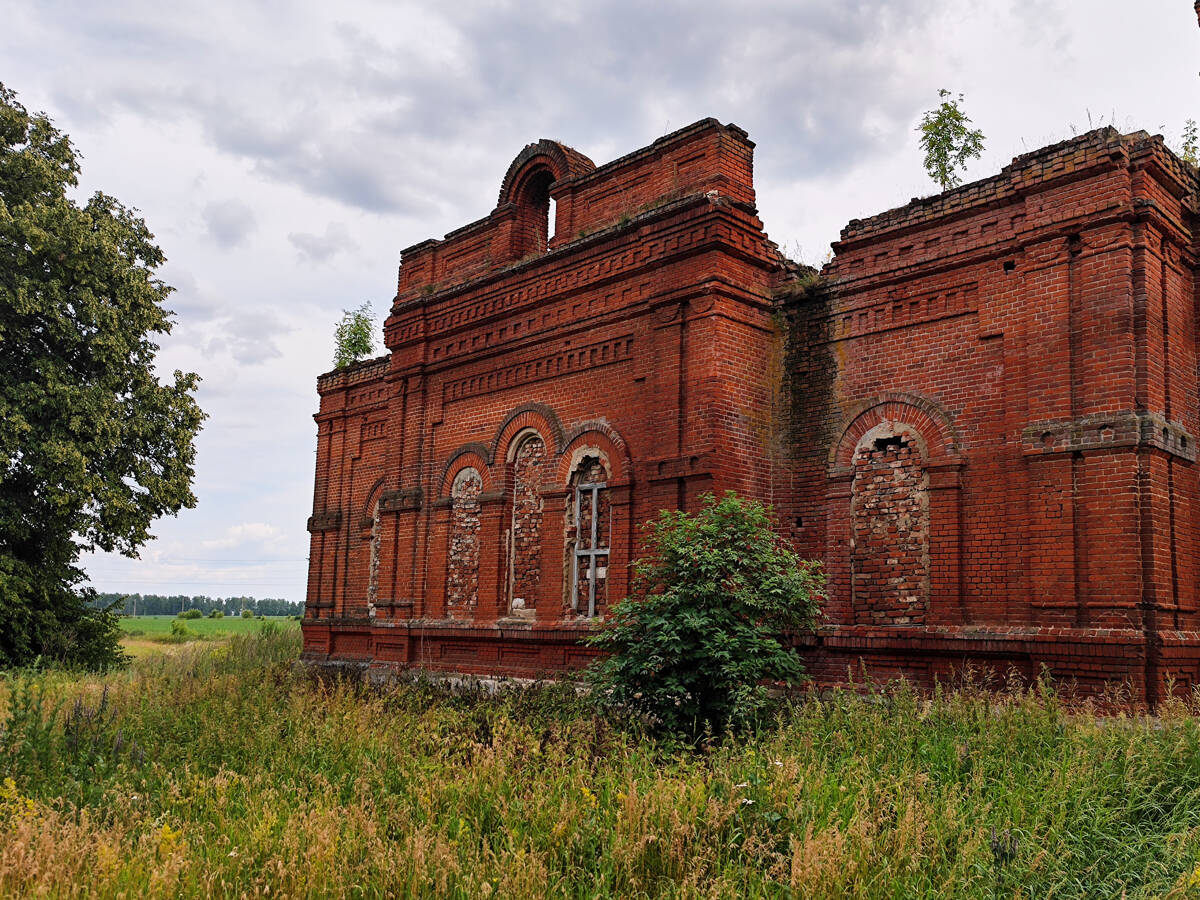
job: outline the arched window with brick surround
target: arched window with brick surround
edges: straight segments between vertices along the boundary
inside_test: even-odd
[[[851,581],[856,624],[924,624],[929,599],[930,585],[930,556],[929,479],[919,438],[911,428],[884,423],[871,430],[858,443],[854,454],[851,493]]]
[[[862,402],[847,423],[838,442],[830,448],[827,496],[827,568],[830,589],[825,615],[834,623],[869,626],[918,626],[963,622],[961,574],[961,473],[965,465],[960,441],[948,415],[935,403],[918,395],[894,393]]]
[[[569,235],[572,218],[569,184],[571,180],[595,170],[594,163],[578,151],[551,140],[544,139],[524,148],[512,162],[501,185],[498,210],[511,217],[511,242],[507,253],[512,260],[547,251],[553,242],[556,231]]]
[[[569,575],[570,609],[577,616],[593,617],[602,613],[608,606],[608,579],[612,542],[612,508],[607,467],[599,455],[589,455],[581,458],[572,475],[567,507],[567,562]]]
[[[535,609],[541,580],[541,537],[543,513],[543,499],[540,492],[543,475],[542,469],[546,454],[546,445],[540,434],[531,430],[515,439],[511,460],[512,498],[512,515],[509,544],[509,558],[510,610]]]
[[[450,529],[448,541],[446,577],[446,603],[448,615],[454,618],[469,618],[473,616],[478,604],[481,505],[479,500],[483,484],[481,474],[474,468],[468,466],[459,471],[452,484],[450,502]]]

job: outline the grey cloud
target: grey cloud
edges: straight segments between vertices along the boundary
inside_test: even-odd
[[[218,324],[217,334],[213,334],[201,343],[200,347],[205,356],[210,357],[227,354],[235,361],[243,365],[257,365],[282,356],[277,340],[295,329],[270,312],[247,312],[243,311],[224,317]]]
[[[297,232],[289,233],[288,240],[304,260],[313,263],[322,263],[344,250],[350,250],[356,246],[342,223],[332,222],[327,225],[323,234]]]
[[[250,162],[263,176],[360,209],[458,225],[464,206],[483,216],[505,166],[526,141],[557,136],[603,162],[597,147],[617,154],[708,114],[739,123],[758,140],[780,174],[798,177],[840,172],[900,139],[934,87],[896,76],[898,60],[919,51],[921,30],[950,9],[950,0],[847,0],[836,3],[774,0],[737,5],[669,0],[653,4],[623,0],[596,7],[549,1],[527,4],[466,3],[443,18],[422,10],[434,37],[393,28],[336,25],[318,46],[239,56],[222,46],[223,68],[205,66],[205,50],[177,37],[178,28],[168,31],[192,78],[154,80],[134,66],[122,80],[92,91],[92,100],[133,109],[195,120],[215,147]],[[154,36],[126,23],[121,41],[150,42]],[[315,7],[295,13],[313,24]]]
[[[192,272],[178,268],[168,263],[163,272],[164,280],[174,288],[167,305],[175,314],[176,324],[188,326],[198,323],[212,321],[220,312],[222,305],[219,301],[203,291]]]
[[[223,249],[231,249],[242,244],[256,227],[256,218],[252,209],[244,203],[234,198],[226,201],[210,203],[205,207],[202,214],[210,237]]]

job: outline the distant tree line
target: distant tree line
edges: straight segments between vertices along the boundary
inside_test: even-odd
[[[228,615],[238,615],[244,610],[266,616],[303,615],[304,602],[274,598],[234,597],[216,598],[200,595],[193,596],[175,595],[168,596],[149,594],[97,593],[95,603],[100,608],[115,603],[114,611],[128,615],[175,615],[187,609],[197,609],[205,615],[214,610],[219,610]]]

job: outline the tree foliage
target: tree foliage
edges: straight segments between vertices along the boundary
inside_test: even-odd
[[[374,321],[371,311],[370,303],[366,302],[354,310],[343,310],[343,316],[335,328],[335,345],[334,364],[336,368],[342,368],[370,356],[375,351],[374,336]]]
[[[279,616],[304,614],[304,601],[291,601],[281,598],[256,598],[247,596],[211,597],[204,595],[165,595],[130,593],[102,593],[97,594],[94,605],[103,606],[112,605],[117,613],[130,616],[145,615],[149,616],[174,615],[187,608],[194,608],[210,615],[214,612],[237,616],[244,609],[251,611],[252,615]]]
[[[764,681],[796,684],[803,676],[802,659],[788,637],[815,626],[825,581],[818,562],[800,560],[791,546],[771,530],[770,513],[763,505],[728,492],[719,499],[710,494],[702,497],[702,507],[695,515],[666,509],[646,527],[646,556],[636,562],[631,596],[614,607],[612,620],[590,638],[592,644],[612,654],[592,666],[590,675],[604,701],[641,712],[666,731],[695,734],[707,726],[718,730],[747,721],[766,701]]]
[[[193,397],[198,376],[175,371],[173,380],[161,384],[154,372],[155,335],[170,332],[170,313],[162,306],[171,289],[154,274],[165,258],[143,220],[110,196],[98,192],[81,206],[69,195],[80,170],[76,150],[44,114],[29,114],[12,92],[0,84],[0,654],[0,665],[25,664],[39,657],[98,667],[119,661],[115,614],[94,608],[77,562],[81,551],[97,549],[135,556],[154,518],[196,504],[190,488],[195,454],[193,440],[204,418]]]
[[[943,191],[958,186],[962,182],[957,170],[964,169],[968,160],[977,158],[981,155],[984,145],[984,136],[981,130],[969,128],[971,120],[960,108],[959,104],[963,101],[963,94],[953,98],[951,92],[945,89],[939,89],[939,96],[942,101],[937,109],[925,112],[916,130],[921,133],[920,145],[925,154],[923,164],[927,172]]]

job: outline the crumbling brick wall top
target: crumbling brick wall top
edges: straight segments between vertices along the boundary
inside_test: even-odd
[[[318,393],[322,395],[330,391],[349,387],[375,380],[386,374],[390,361],[390,354],[361,361],[330,371],[318,376]]]
[[[1151,135],[1143,130],[1122,136],[1115,128],[1105,127],[1017,157],[997,175],[928,197],[913,199],[907,204],[864,219],[852,219],[843,229],[834,249],[841,253],[862,243],[877,241],[888,233],[924,225],[951,216],[977,211],[990,205],[1009,203],[1015,196],[1036,186],[1044,188],[1057,181],[1081,176],[1083,172],[1100,167],[1128,167],[1135,159],[1156,165],[1176,187],[1177,195],[1192,194],[1197,190],[1197,170],[1178,159],[1166,145],[1161,135]]]

